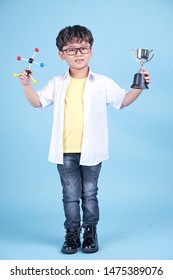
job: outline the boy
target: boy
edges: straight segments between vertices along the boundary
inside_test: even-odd
[[[84,227],[82,250],[85,253],[93,253],[99,250],[96,227],[99,220],[99,209],[97,195],[98,188],[97,184],[102,163],[104,160],[108,159],[107,107],[109,103],[117,109],[125,107],[132,103],[140,94],[143,91],[139,89],[133,89],[128,92],[121,88],[112,80],[108,77],[91,72],[88,65],[92,54],[93,37],[91,32],[85,27],[79,25],[64,27],[59,33],[56,39],[56,44],[58,48],[60,58],[68,63],[69,69],[64,75],[54,77],[42,90],[35,92],[30,83],[30,78],[25,70],[21,72],[20,79],[25,95],[33,107],[45,107],[54,103],[54,114],[52,132],[49,155],[49,161],[56,163],[62,185],[63,193],[63,204],[65,216],[64,226],[66,230],[65,241],[61,250],[63,253],[70,254],[76,253],[81,245],[80,237],[81,227]],[[147,83],[150,83],[150,78],[148,72],[142,68]],[[80,209],[80,201],[83,214],[81,218]]]

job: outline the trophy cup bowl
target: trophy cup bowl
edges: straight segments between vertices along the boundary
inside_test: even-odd
[[[144,75],[141,70],[141,68],[142,66],[143,68],[143,64],[149,61],[153,58],[154,54],[154,52],[153,50],[143,49],[132,49],[132,52],[133,58],[139,62],[141,66],[139,71],[134,76],[133,83],[131,87],[131,88],[140,89],[149,89],[148,85],[145,80]]]

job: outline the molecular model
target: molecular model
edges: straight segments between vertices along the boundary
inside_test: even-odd
[[[35,48],[33,56],[30,58],[22,58],[21,56],[17,56],[17,59],[18,61],[23,60],[28,62],[29,63],[28,68],[28,69],[24,71],[26,71],[28,76],[30,76],[34,84],[38,83],[37,82],[37,80],[33,78],[32,73],[30,69],[31,69],[31,64],[33,63],[39,65],[41,67],[45,66],[44,65],[44,63],[39,63],[35,61],[34,62],[34,58],[37,52],[38,54],[39,50],[38,48]],[[21,75],[17,73],[14,73],[13,75],[15,78]]]

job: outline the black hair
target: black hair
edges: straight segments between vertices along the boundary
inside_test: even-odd
[[[90,30],[83,26],[77,25],[73,25],[75,26],[68,26],[64,28],[61,30],[56,38],[56,45],[59,50],[62,51],[63,47],[67,45],[68,42],[74,42],[75,39],[75,42],[80,42],[84,41],[89,43],[91,47],[92,47],[94,40],[93,36]]]

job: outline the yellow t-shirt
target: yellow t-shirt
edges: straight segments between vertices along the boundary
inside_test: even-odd
[[[64,120],[63,141],[63,152],[66,153],[80,153],[81,151],[82,144],[83,130],[84,114],[83,97],[86,80],[88,78],[80,79],[71,78],[70,82],[67,89],[64,106]]]

